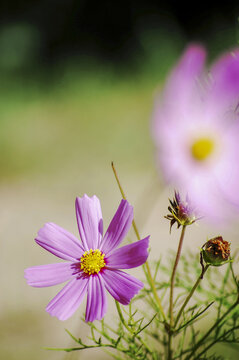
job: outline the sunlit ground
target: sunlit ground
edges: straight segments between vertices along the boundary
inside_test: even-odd
[[[69,354],[58,352],[47,352],[43,346],[68,347],[73,343],[63,329],[68,328],[74,335],[86,337],[90,329],[80,319],[84,311],[84,303],[70,321],[62,322],[49,316],[44,309],[46,305],[61,287],[37,289],[27,286],[23,277],[24,268],[59,261],[53,255],[49,254],[34,243],[34,238],[38,230],[46,221],[53,221],[77,235],[77,229],[74,208],[74,201],[76,196],[96,194],[100,198],[106,229],[120,201],[120,194],[113,176],[110,163],[114,161],[129,201],[135,206],[135,217],[138,222],[142,237],[151,234],[151,260],[163,255],[168,248],[176,248],[178,234],[174,230],[169,242],[168,223],[163,217],[167,212],[167,198],[172,195],[172,189],[165,189],[160,186],[154,163],[154,150],[150,135],[150,122],[155,92],[159,91],[168,70],[179,54],[178,47],[163,47],[155,59],[142,67],[142,71],[132,71],[117,73],[109,67],[95,64],[93,68],[82,65],[80,69],[73,65],[54,74],[53,81],[44,74],[40,82],[41,74],[35,74],[31,77],[4,74],[0,90],[0,149],[1,153],[0,162],[0,230],[1,234],[0,271],[1,296],[0,317],[0,357],[7,360],[78,359],[87,359],[89,352]],[[197,252],[206,238],[218,234],[218,230],[203,224],[190,229],[184,244]],[[239,245],[237,227],[223,230],[224,237],[233,242],[235,247]],[[110,314],[115,316],[114,304],[109,295]],[[101,351],[96,358],[106,359],[107,355]],[[138,270],[130,271],[143,279],[143,274]],[[237,359],[235,351],[230,359]],[[130,235],[134,240],[134,235],[132,231]]]

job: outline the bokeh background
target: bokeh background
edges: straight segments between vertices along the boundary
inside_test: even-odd
[[[100,198],[106,228],[120,201],[120,194],[114,179],[110,164],[114,161],[129,200],[135,207],[135,217],[143,237],[151,233],[151,260],[164,255],[169,248],[176,249],[178,235],[174,231],[169,240],[168,224],[163,217],[167,211],[167,198],[172,195],[172,189],[164,187],[160,175],[155,170],[154,149],[150,134],[150,124],[154,95],[160,90],[171,67],[176,61],[188,42],[199,41],[209,49],[209,63],[221,52],[237,46],[239,38],[238,25],[239,6],[237,1],[228,1],[220,5],[216,1],[185,4],[181,1],[127,1],[47,0],[4,1],[0,2],[0,224],[0,358],[4,360],[81,359],[91,358],[108,359],[104,352],[94,352],[67,354],[59,352],[47,352],[43,346],[67,347],[72,343],[63,329],[67,328],[77,336],[87,337],[89,329],[80,319],[84,309],[84,304],[73,318],[63,323],[47,314],[44,309],[49,300],[56,294],[60,287],[37,289],[28,287],[23,277],[24,268],[34,265],[50,263],[58,260],[34,244],[34,238],[39,228],[47,221],[55,222],[77,235],[74,202],[76,196],[96,194]],[[207,237],[218,235],[218,229],[202,223],[189,231],[184,244],[197,252]],[[223,230],[223,236],[237,247],[239,229],[236,225]],[[110,311],[106,318],[115,314],[113,301],[109,297]],[[140,270],[130,272],[142,278]],[[236,359],[238,354],[234,351],[229,358]]]

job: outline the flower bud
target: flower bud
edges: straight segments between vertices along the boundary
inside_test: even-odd
[[[224,240],[223,240],[222,236],[219,236],[214,238],[207,241],[204,245],[202,250],[203,258],[206,263],[214,266],[218,266],[222,265],[227,262],[228,262],[230,255],[230,243]]]
[[[196,221],[197,220],[195,214],[195,212],[192,205],[187,196],[185,201],[182,201],[180,195],[176,190],[175,193],[175,198],[172,200],[169,199],[170,205],[168,209],[171,213],[164,217],[169,220],[170,220],[170,231],[175,222],[176,223],[178,228],[182,225],[183,226],[190,225]]]

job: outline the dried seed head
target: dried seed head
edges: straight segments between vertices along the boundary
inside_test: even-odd
[[[228,262],[230,255],[230,243],[224,240],[223,240],[222,236],[219,236],[214,238],[207,241],[204,245],[202,250],[204,261],[208,264],[215,266],[219,266],[224,264],[224,263]]]

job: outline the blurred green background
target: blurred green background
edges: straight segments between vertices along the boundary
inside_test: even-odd
[[[0,7],[2,19],[0,26],[0,188],[0,229],[1,235],[0,250],[0,282],[1,286],[0,327],[0,358],[4,360],[85,359],[91,356],[106,359],[107,355],[95,352],[70,354],[47,352],[43,346],[68,346],[72,343],[64,331],[66,327],[76,335],[88,334],[88,328],[80,319],[84,308],[84,304],[73,318],[63,323],[47,314],[44,308],[60,287],[37,289],[28,287],[23,277],[24,268],[35,265],[54,262],[58,260],[35,245],[34,238],[45,222],[52,221],[77,235],[74,207],[75,196],[96,194],[100,198],[106,228],[121,199],[110,165],[113,160],[130,201],[134,206],[142,236],[151,234],[151,246],[156,257],[170,247],[175,249],[176,241],[173,234],[171,243],[159,240],[168,236],[168,224],[163,220],[171,190],[162,188],[155,167],[153,146],[150,134],[150,122],[154,97],[163,85],[166,76],[187,43],[194,38],[205,43],[210,51],[210,59],[237,44],[237,25],[234,12],[220,9],[206,17],[203,28],[204,12],[195,14],[195,22],[184,22],[183,12],[166,6],[166,2],[157,5],[152,1],[151,10],[134,2],[129,2],[136,15],[129,18],[127,5],[122,3],[118,12],[104,13],[102,9],[107,2],[103,2],[98,22],[99,32],[90,26],[97,15],[97,8],[92,12],[88,2],[65,1],[49,2],[42,1],[42,8],[38,2],[26,2],[23,6],[14,2],[10,8],[3,2]],[[201,226],[200,239],[215,234],[215,229]],[[224,233],[238,245],[237,228],[231,228]],[[72,25],[78,18],[79,32],[75,35]],[[192,231],[195,237],[199,237],[197,229]],[[196,252],[200,246],[201,239],[194,248]],[[236,353],[232,353],[231,359],[236,359]],[[108,18],[112,20],[104,23]],[[142,275],[138,269],[137,274]]]

